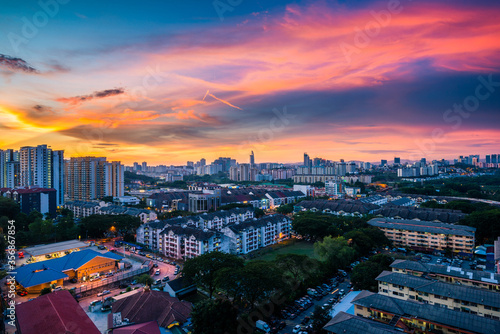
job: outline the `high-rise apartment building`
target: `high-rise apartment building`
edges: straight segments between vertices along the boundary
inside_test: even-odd
[[[394,160],[394,165],[400,165],[401,161],[400,157],[395,157]]]
[[[494,164],[499,163],[498,158],[498,154],[492,154],[491,157],[491,163],[493,163]]]
[[[251,151],[250,158],[250,166],[253,167],[255,166],[255,158],[254,153],[255,152]]]
[[[0,188],[37,187],[56,190],[56,206],[64,205],[64,151],[54,151],[46,145],[39,145],[35,147],[29,146],[21,147],[19,151],[11,150],[13,149],[0,150]]]
[[[111,162],[107,162],[105,157],[79,157],[73,158],[65,163],[66,179],[66,194],[69,200],[89,200],[98,199],[107,196],[119,197],[124,195],[124,166],[119,162],[115,161]]]
[[[308,154],[306,153],[304,153],[304,167],[311,167],[312,163],[312,162]]]

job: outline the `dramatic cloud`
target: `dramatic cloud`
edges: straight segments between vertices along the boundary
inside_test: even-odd
[[[24,60],[20,58],[16,58],[12,57],[2,54],[0,54],[0,69],[4,68],[10,71],[17,72],[21,72],[34,74],[38,73],[38,70],[37,70],[31,66]]]
[[[125,90],[122,88],[117,88],[115,89],[109,89],[101,91],[97,91],[92,94],[72,97],[66,98],[58,98],[57,101],[71,105],[78,105],[83,102],[88,101],[95,99],[99,99],[117,95],[124,94]]]

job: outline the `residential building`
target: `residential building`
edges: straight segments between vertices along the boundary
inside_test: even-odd
[[[454,334],[458,333],[467,334],[487,334],[500,332],[500,321],[458,311],[435,305],[413,301],[405,300],[380,294],[376,294],[368,291],[362,291],[353,300],[355,315],[383,323],[398,329],[405,333],[433,333]]]
[[[159,235],[159,249],[160,253],[170,258],[177,259],[187,259],[196,257],[212,251],[217,251],[228,252],[227,247],[224,247],[221,233],[213,230],[202,229],[185,225],[173,225],[165,228]]]
[[[64,204],[64,208],[68,209],[72,211],[74,215],[74,217],[83,218],[93,215],[129,215],[137,217],[144,223],[151,221],[157,220],[157,214],[153,211],[149,210],[110,204],[109,203],[101,202],[73,201],[68,201]]]
[[[136,230],[136,238],[137,242],[148,246],[149,248],[157,250],[162,249],[163,239],[160,234],[164,229],[175,225],[193,227],[203,230],[204,229],[209,229],[213,231],[220,231],[227,225],[253,218],[254,216],[254,212],[253,208],[236,208],[229,210],[223,210],[211,213],[204,213],[196,216],[180,217],[159,221],[152,221],[142,225]]]
[[[447,265],[433,264],[407,260],[395,260],[391,265],[392,271],[399,273],[408,274],[421,277],[427,277],[442,282],[478,288],[499,293],[500,291],[500,274],[496,273],[460,268]]]
[[[372,204],[379,205],[379,206],[387,204],[387,198],[377,195],[373,195],[375,196],[369,196],[358,200],[364,203],[368,203]]]
[[[473,250],[475,242],[475,228],[463,225],[458,225],[425,221],[396,219],[384,218],[375,218],[368,221],[369,225],[377,227],[382,230],[387,237],[397,246],[405,246],[423,250],[444,250],[448,248],[455,252],[460,252],[470,254]]]
[[[236,223],[226,226],[223,230],[224,235],[229,239],[229,252],[236,254],[246,254],[260,248],[275,244],[291,237],[291,232],[292,228],[290,219],[283,215],[272,215],[270,216],[265,216],[259,219],[248,220]]]
[[[498,293],[482,289],[437,281],[427,278],[388,271],[383,271],[377,278],[379,290],[378,293],[384,295],[405,300],[409,299],[458,311],[477,315],[497,320],[500,320],[500,299]]]
[[[0,188],[0,196],[2,196],[10,198],[19,204],[22,212],[28,215],[33,211],[37,211],[44,215],[48,214],[52,217],[56,217],[57,203],[57,191],[54,189],[50,189],[34,187],[27,187],[25,188]]]
[[[381,206],[369,203],[364,203],[360,201],[352,200],[315,200],[313,201],[302,201],[297,204],[294,208],[294,212],[307,211],[316,212],[320,212],[342,216],[353,216],[360,217],[366,215],[375,213]]]
[[[105,157],[74,157],[65,163],[66,177],[66,193],[68,200],[92,200],[101,198],[107,196],[120,197],[124,195],[124,166],[119,162],[115,161],[111,162],[107,162]]]

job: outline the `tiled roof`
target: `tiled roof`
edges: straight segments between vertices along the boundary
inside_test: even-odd
[[[20,329],[19,334],[100,334],[99,330],[68,291],[63,290],[54,292],[38,297],[34,300],[18,304],[16,308],[17,322]]]
[[[157,322],[155,321],[152,321],[148,322],[137,324],[130,325],[121,327],[114,329],[113,328],[112,334],[161,334],[161,332]]]
[[[368,214],[371,212],[380,208],[381,206],[370,203],[364,203],[360,201],[350,200],[315,200],[313,201],[303,201],[297,204],[296,206],[307,210],[316,209],[319,211],[329,210],[334,212],[338,212],[342,211],[348,213],[353,213]]]
[[[401,334],[402,332],[389,325],[365,318],[353,315],[343,312],[339,312],[322,328],[329,332],[341,334],[353,334],[366,333],[375,334],[396,333]]]
[[[487,318],[434,305],[398,299],[379,294],[360,294],[351,302],[354,304],[369,308],[369,309],[382,311],[408,318],[431,322],[437,324],[461,329],[469,331],[473,333],[488,334],[500,333],[500,321],[493,320]]]
[[[437,274],[466,279],[485,283],[500,284],[500,274],[475,270],[465,269],[444,265],[421,263],[416,261],[404,260],[395,260],[390,267],[394,268],[418,272],[425,274]]]
[[[456,223],[467,215],[457,210],[440,209],[430,208],[416,208],[403,206],[391,205],[387,205],[374,213],[381,215],[385,217],[398,217],[402,219],[417,219],[427,221],[434,221],[438,220],[444,223]]]
[[[216,231],[204,230],[198,228],[190,227],[186,226],[186,227],[178,225],[174,225],[168,226],[160,233],[162,234],[168,234],[172,231],[175,235],[188,237],[193,236],[199,241],[208,240],[216,234]]]
[[[367,222],[370,225],[385,228],[421,232],[425,232],[449,235],[470,236],[474,236],[475,228],[463,225],[457,225],[427,221],[381,218],[374,218]]]
[[[256,219],[252,219],[241,222],[230,224],[229,228],[236,233],[242,231],[252,228],[257,228],[268,225],[269,223],[274,224],[281,222],[285,219],[289,219],[285,216],[280,214],[276,214],[274,215],[269,215]]]
[[[182,301],[174,297],[170,297],[167,292],[150,290],[146,290],[126,298],[118,300],[112,305],[112,313],[117,313],[121,311],[122,319],[127,319],[131,322],[140,323],[156,320],[160,327],[166,328],[172,323],[176,321],[181,324],[185,323],[190,316],[191,310],[191,303]]]
[[[422,277],[387,271],[383,271],[376,279],[376,281],[399,285],[414,289],[415,291],[427,293],[468,302],[500,308],[500,298],[498,293],[490,291],[467,286],[447,283],[428,279]]]

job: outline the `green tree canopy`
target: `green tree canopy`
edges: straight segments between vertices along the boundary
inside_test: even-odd
[[[189,279],[191,279],[198,285],[208,290],[210,297],[211,298],[217,286],[217,273],[224,268],[231,268],[235,269],[243,267],[243,260],[235,255],[214,251],[212,252],[206,253],[192,259],[187,260],[183,269],[183,275]]]
[[[314,244],[315,251],[321,258],[325,263],[331,272],[335,272],[339,269],[345,268],[354,260],[356,256],[356,252],[353,248],[349,246],[347,240],[342,237],[333,238],[335,237],[325,237],[322,242],[319,241]]]

